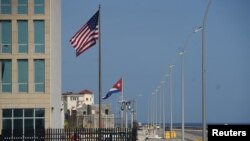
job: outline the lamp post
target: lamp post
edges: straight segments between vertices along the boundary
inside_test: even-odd
[[[150,106],[151,104],[148,96],[148,128],[149,130],[150,120]]]
[[[165,138],[165,133],[164,135],[165,131],[165,95],[164,94],[165,90],[164,89],[165,81],[163,81],[165,80],[161,81],[162,91],[162,122],[163,134],[163,138]]]
[[[166,81],[163,81],[163,97],[164,101],[163,99],[164,103],[163,101],[164,110],[163,108],[164,113],[163,111],[164,114],[163,119],[164,119],[163,124],[164,122],[163,127],[164,131],[163,129],[164,133],[163,132],[164,137],[162,138],[165,138],[165,134],[166,122],[166,116],[165,103],[165,99],[166,101],[164,93],[164,91],[167,95],[167,91],[165,90],[168,90],[164,87],[167,82],[167,77],[169,77],[169,74],[165,74],[167,75],[164,75],[164,80],[166,76]]]
[[[162,112],[161,108],[162,110],[161,104],[162,106],[161,95],[161,88],[160,84],[157,88],[158,96],[158,101],[159,99],[158,104],[159,104],[158,109],[159,112],[157,113],[160,113],[158,119],[158,126],[161,127],[161,124],[160,124],[162,116]]]
[[[169,66],[170,70],[169,74],[170,84],[170,133],[171,131],[170,135],[172,133],[173,125],[173,112],[172,101],[172,97],[173,93],[171,92],[173,92],[172,88],[173,90],[172,84],[173,86],[172,81],[172,70],[174,66],[175,65],[171,65]]]
[[[184,141],[184,51],[180,51],[179,54],[181,57],[181,116],[182,126],[181,124],[182,128],[182,141]]]
[[[155,93],[153,91],[152,95],[151,104],[152,104],[151,108],[152,122],[152,128],[154,126],[155,120],[155,114],[154,110],[155,112],[154,107],[154,97]]]
[[[184,76],[184,55],[185,51],[184,51],[190,38],[192,34],[192,33],[196,33],[203,30],[203,29],[204,28],[200,27],[196,29],[188,36],[183,48],[183,50],[179,52],[179,54],[181,58],[181,121],[182,125],[181,123],[182,131],[182,141],[184,141],[184,117],[185,113],[184,115],[185,107],[185,102],[184,91],[185,93],[184,88],[185,90],[184,83],[185,85],[184,81],[185,77]]]
[[[158,90],[156,88],[155,93],[155,117],[156,115],[155,120],[155,128],[157,126],[158,118],[157,113],[158,115],[157,104],[157,94]]]
[[[138,108],[135,107],[136,101],[134,98],[132,101],[131,99],[131,103],[129,107],[130,107],[129,110],[130,108],[131,118],[131,126],[129,127],[133,128],[134,119],[135,120],[138,120],[136,118],[138,117],[136,116],[137,110],[136,109]],[[137,122],[138,121],[136,121],[136,122]]]
[[[136,107],[135,112],[136,110],[135,115],[136,116],[135,119],[137,122],[139,121],[137,121],[138,115],[137,117],[138,113],[138,108],[137,107],[139,102],[138,98],[142,96],[142,94],[141,94],[137,95],[137,97],[135,103],[136,104],[135,107]]]
[[[205,29],[207,18],[209,8],[211,4],[212,0],[209,0],[209,2],[206,9],[203,20],[203,24],[202,28],[203,26],[202,35],[202,120],[203,126],[202,135],[203,133],[202,140],[205,141],[206,141],[207,137],[206,132],[206,97],[205,78],[206,66],[205,61]]]

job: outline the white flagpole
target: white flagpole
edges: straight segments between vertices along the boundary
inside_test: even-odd
[[[122,106],[124,100],[123,93],[124,93],[124,89],[123,78],[122,79],[122,87],[121,100],[121,126],[123,129],[123,113],[124,109],[122,109],[122,108],[123,104]]]

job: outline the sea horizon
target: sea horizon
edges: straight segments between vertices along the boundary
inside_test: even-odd
[[[228,123],[230,122],[223,122],[225,123],[221,122],[211,122],[209,123],[208,121],[207,125],[250,125],[250,123],[240,123],[234,122]],[[202,128],[202,123],[195,123],[189,122],[191,123],[186,123],[184,124],[185,128],[190,128],[194,129],[199,128],[197,129]],[[176,128],[181,128],[182,124],[183,123],[173,123],[173,127]],[[170,123],[166,123],[165,126],[167,128],[171,127],[170,126]],[[147,123],[142,123],[142,125],[147,125]],[[159,123],[157,124],[158,126],[159,124]],[[162,123],[160,124],[161,126],[162,124]]]

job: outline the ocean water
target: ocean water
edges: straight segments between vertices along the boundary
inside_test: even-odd
[[[185,123],[185,129],[193,129],[202,130],[202,123]],[[249,125],[249,123],[207,123],[207,125],[236,125],[234,124],[239,125]],[[182,128],[181,127],[181,123],[173,123],[173,128],[178,129]],[[169,130],[170,126],[170,123],[166,123],[165,128],[166,126],[166,130]],[[147,123],[142,124],[145,125],[147,125]],[[161,126],[162,128],[162,123]]]
[[[185,123],[184,127],[185,125],[185,128],[192,129],[202,129],[202,123]],[[173,128],[181,128],[181,123],[173,123]],[[170,123],[168,123],[165,125],[166,127],[167,130],[170,126]]]
[[[185,125],[184,125],[186,129],[202,129],[202,123],[185,123]],[[173,128],[178,128],[176,129],[181,128],[181,123],[173,123]],[[167,131],[170,127],[170,123],[166,123],[165,126]],[[147,123],[143,123],[142,125],[147,125]],[[161,125],[162,127],[162,124]]]

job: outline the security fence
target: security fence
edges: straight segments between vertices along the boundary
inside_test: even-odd
[[[4,129],[2,130],[1,141],[136,141],[137,137],[137,129],[135,128],[82,128],[72,129],[68,128],[70,129],[43,129],[21,130],[16,130],[18,129],[12,130]]]

